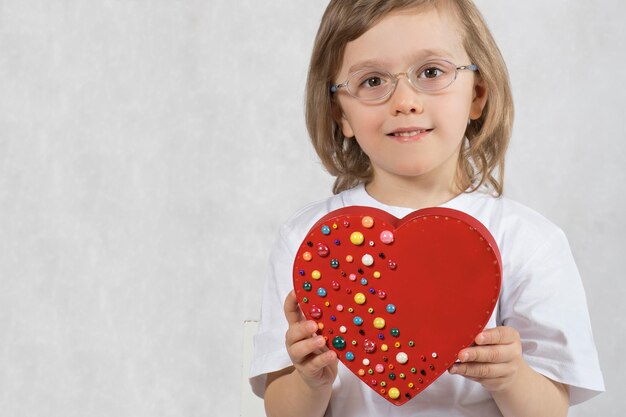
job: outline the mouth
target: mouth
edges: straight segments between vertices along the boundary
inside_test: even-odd
[[[433,129],[420,128],[416,128],[410,127],[412,128],[407,128],[397,129],[392,132],[388,133],[387,136],[402,141],[414,141],[422,138],[432,131]]]

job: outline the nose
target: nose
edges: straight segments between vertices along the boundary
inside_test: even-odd
[[[392,92],[389,100],[390,110],[393,115],[402,114],[420,114],[424,111],[422,98],[422,94],[415,89],[411,84],[406,74],[402,73],[403,74],[398,74],[395,88]]]

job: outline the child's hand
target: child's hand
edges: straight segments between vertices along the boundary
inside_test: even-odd
[[[325,339],[321,336],[314,333],[319,329],[314,321],[305,321],[300,311],[294,292],[292,290],[287,297],[284,304],[284,310],[289,326],[286,335],[286,347],[292,362],[306,384],[315,389],[325,385],[332,384],[337,374],[337,356],[335,352],[328,349],[325,344]]]
[[[461,363],[456,363],[449,369],[450,373],[464,376],[481,383],[489,392],[498,391],[510,385],[515,379],[523,362],[521,343],[519,333],[513,328],[505,326],[500,326],[480,332],[475,339],[476,345],[459,351],[458,357]]]

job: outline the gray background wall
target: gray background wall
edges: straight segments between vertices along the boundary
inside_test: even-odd
[[[303,88],[310,47],[326,1],[124,0],[0,0],[0,416],[238,416],[243,320],[258,317],[261,287],[269,248],[278,225],[299,206],[329,195],[331,182],[308,145],[302,117]],[[626,366],[619,348],[626,344],[625,253],[626,130],[623,119],[626,102],[624,1],[479,1],[479,4],[493,30],[509,66],[517,105],[515,132],[508,159],[506,193],[546,215],[566,231],[581,270],[608,392],[572,410],[571,416],[623,416]]]

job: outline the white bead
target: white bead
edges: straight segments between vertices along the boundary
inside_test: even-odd
[[[403,352],[399,352],[396,356],[396,361],[401,364],[404,364],[408,362],[408,356],[407,354]]]
[[[369,266],[373,265],[374,261],[374,260],[373,256],[369,254],[365,254],[362,258],[362,262],[365,266]]]

